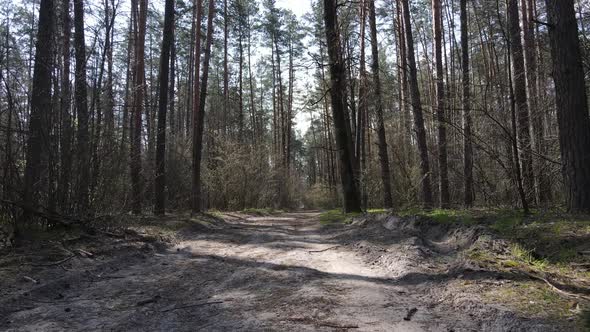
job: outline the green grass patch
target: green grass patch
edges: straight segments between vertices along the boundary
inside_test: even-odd
[[[491,229],[501,234],[509,234],[515,230],[518,226],[522,224],[523,220],[523,217],[517,213],[513,213],[511,214],[502,214],[497,216],[492,219],[492,223],[490,226]]]
[[[441,209],[435,209],[427,211],[415,209],[410,209],[401,212],[398,214],[400,217],[419,216],[429,218],[439,223],[446,224],[451,224],[456,223],[460,224],[473,225],[477,223],[477,219],[481,216],[479,211],[467,210]]]
[[[367,212],[369,214],[382,214],[387,213],[389,212],[385,209],[368,209]]]
[[[549,264],[546,259],[539,259],[535,257],[533,250],[529,250],[525,248],[519,244],[514,244],[511,249],[511,254],[514,259],[528,265],[533,268],[540,271],[545,271]]]
[[[320,214],[319,218],[321,225],[329,225],[337,223],[351,223],[354,218],[363,214],[361,213],[344,213],[340,210],[329,210]]]
[[[576,316],[576,313],[572,311],[572,305],[570,300],[560,296],[547,286],[545,285],[540,286],[536,283],[532,281],[518,282],[501,287],[488,290],[484,294],[484,298],[491,300],[503,302],[506,305],[526,314],[532,317],[559,319],[566,319]]]

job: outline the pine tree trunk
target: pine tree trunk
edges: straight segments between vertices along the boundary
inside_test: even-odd
[[[203,10],[202,0],[195,0],[195,14],[196,18],[195,29],[195,44],[193,62],[194,60],[194,79],[193,96],[192,105],[193,107],[192,114],[192,195],[191,206],[193,214],[201,211],[200,184],[200,172],[201,146],[202,137],[199,137],[198,126],[198,121],[200,109],[200,83],[201,35],[201,29]]]
[[[167,119],[169,74],[170,64],[170,54],[173,41],[174,23],[174,0],[166,0],[165,6],[163,38],[160,59],[159,84],[159,102],[157,132],[155,185],[154,190],[155,200],[154,213],[157,215],[164,215],[166,207],[166,135]]]
[[[423,205],[427,208],[431,208],[433,204],[431,177],[427,143],[420,93],[418,84],[417,69],[415,58],[413,34],[412,35],[410,10],[408,0],[401,0],[403,7],[403,11],[406,42],[406,51],[409,73],[408,74],[411,101],[414,113],[414,128],[417,140],[420,159],[422,194]]]
[[[41,187],[41,177],[46,167],[45,161],[46,157],[44,140],[47,134],[44,122],[43,120],[46,116],[45,112],[50,112],[51,108],[51,68],[53,51],[54,26],[52,22],[55,10],[53,0],[41,0],[39,11],[39,21],[36,45],[32,87],[31,94],[31,107],[29,121],[29,135],[27,142],[26,163],[24,177],[24,187],[23,200],[25,205],[36,209],[39,203]],[[29,215],[25,211],[22,216],[22,222],[28,222]],[[15,230],[18,236],[18,229]]]
[[[449,194],[448,165],[447,139],[446,128],[446,101],[443,64],[442,43],[443,45],[442,36],[443,32],[442,21],[442,8],[440,0],[432,0],[433,24],[434,48],[434,53],[436,72],[436,83],[435,87],[436,95],[436,114],[438,130],[439,186],[439,202],[441,208],[449,208],[450,199]]]
[[[470,207],[474,204],[473,171],[473,154],[472,131],[471,101],[470,80],[470,67],[469,50],[468,29],[467,0],[461,0],[460,5],[461,36],[462,82],[463,94],[462,98],[463,118],[463,135],[464,179],[464,206]]]
[[[393,204],[391,182],[391,175],[385,127],[384,123],[383,106],[382,90],[381,86],[379,56],[377,36],[377,31],[375,7],[375,0],[369,0],[369,18],[371,34],[372,66],[376,112],[379,158],[381,166],[381,174],[383,190],[383,203],[385,208],[392,208]]]
[[[352,144],[350,133],[346,128],[346,119],[344,98],[343,93],[346,89],[345,75],[346,76],[341,49],[337,11],[338,8],[336,0],[324,0],[324,14],[326,34],[328,49],[331,84],[330,95],[331,93],[332,112],[340,162],[341,177],[344,201],[344,212],[361,212],[361,203],[359,193],[356,182],[354,178],[354,169],[353,152],[351,148]]]
[[[70,61],[70,47],[71,27],[70,4],[70,0],[64,0],[63,3],[63,49],[62,59],[63,63],[62,79],[61,116],[62,121],[61,136],[61,158],[60,162],[61,166],[61,172],[58,191],[58,202],[61,213],[69,212],[69,196],[71,175],[72,163],[72,152],[71,150],[72,138],[71,103],[71,96],[70,73],[71,68]]]
[[[534,180],[532,164],[532,153],[530,129],[529,128],[530,122],[529,111],[527,101],[526,77],[520,26],[519,15],[517,0],[508,0],[508,27],[510,50],[512,61],[512,78],[517,114],[518,140],[519,158],[521,163],[523,186],[528,200],[534,189]]]
[[[131,166],[132,202],[132,212],[137,215],[142,213],[143,185],[141,177],[142,169],[141,146],[143,105],[145,90],[144,78],[145,72],[145,42],[147,11],[147,0],[139,0],[139,11],[136,17],[138,18],[138,33],[135,42],[135,51],[133,99],[133,123],[131,132],[132,136],[131,145],[131,156],[130,160]],[[133,9],[137,12],[137,8]]]
[[[553,75],[556,91],[557,114],[559,130],[559,136],[568,207],[571,212],[590,212],[590,120],[588,110],[588,104],[581,58],[580,45],[573,1],[560,1],[546,0],[549,24],[549,34],[553,64]]]
[[[209,0],[209,8],[205,52],[203,64],[203,71],[199,102],[199,111],[196,120],[195,136],[196,148],[195,146],[194,174],[195,178],[193,183],[195,185],[193,193],[194,200],[193,213],[202,212],[204,209],[201,203],[202,199],[201,176],[201,164],[203,144],[203,138],[206,102],[207,88],[209,72],[209,65],[211,54],[211,46],[213,39],[213,29],[214,31],[213,19],[215,15],[215,0]]]
[[[86,50],[84,34],[84,11],[83,0],[74,0],[74,25],[75,31],[74,36],[75,56],[76,60],[75,73],[75,101],[78,118],[77,141],[78,171],[77,210],[79,214],[87,214],[89,207],[90,155],[89,120],[87,93],[86,70]]]

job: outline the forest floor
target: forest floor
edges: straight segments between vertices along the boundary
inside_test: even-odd
[[[498,235],[508,221],[502,221],[498,232],[491,232],[489,227],[469,222],[454,223],[441,216],[403,216],[371,215],[352,217],[347,225],[328,213],[295,212],[264,216],[241,213],[216,214],[192,218],[185,216],[150,217],[136,220],[125,226],[94,231],[56,232],[0,252],[0,331],[104,331],[348,331],[584,331],[583,308],[588,308],[590,275],[581,263],[574,271],[563,266],[554,272],[552,262],[535,259],[533,253]],[[588,248],[589,226],[583,245]]]

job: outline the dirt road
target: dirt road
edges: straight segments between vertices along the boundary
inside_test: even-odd
[[[0,330],[29,331],[93,330],[130,331],[402,331],[495,331],[560,330],[553,326],[521,318],[496,308],[472,304],[458,305],[437,297],[438,281],[415,271],[422,271],[419,265],[414,272],[408,270],[412,255],[402,251],[412,249],[414,240],[399,238],[400,259],[386,267],[372,263],[363,252],[363,243],[346,240],[347,229],[343,227],[322,227],[317,219],[318,213],[288,213],[272,217],[249,217],[241,215],[227,215],[225,223],[207,230],[200,228],[179,230],[180,240],[176,246],[154,253],[130,252],[83,270],[63,268],[58,278],[37,286],[22,285],[10,290],[11,298],[0,303],[5,309],[0,311]]]

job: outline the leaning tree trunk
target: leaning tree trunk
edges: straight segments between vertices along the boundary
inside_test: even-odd
[[[346,74],[341,49],[337,11],[338,7],[337,0],[324,0],[324,13],[326,36],[328,50],[331,81],[331,87],[330,91],[333,117],[336,140],[340,161],[341,178],[343,191],[344,203],[344,212],[361,212],[361,203],[357,183],[354,178],[354,154],[351,148],[352,144],[350,133],[346,128],[347,125],[346,120],[344,98],[343,93],[346,89],[345,78]]]
[[[166,0],[162,49],[160,58],[159,87],[159,101],[156,152],[156,164],[155,185],[154,189],[155,199],[154,213],[157,215],[165,215],[166,199],[166,133],[167,119],[168,97],[168,90],[170,62],[170,54],[173,41],[174,21],[174,0]]]
[[[580,46],[573,2],[572,0],[555,1],[551,0],[546,0],[549,23],[549,35],[553,60],[553,74],[556,91],[557,114],[559,130],[559,137],[565,182],[567,193],[567,201],[569,210],[573,212],[590,212],[590,121],[588,110],[587,94],[585,88],[584,72],[582,66]]]
[[[426,208],[431,208],[433,204],[432,190],[430,168],[425,128],[422,109],[420,93],[418,84],[417,69],[415,58],[413,34],[412,33],[409,0],[401,0],[403,7],[403,17],[406,39],[407,59],[409,70],[409,85],[412,104],[414,113],[414,124],[420,158],[421,179],[422,191],[422,197],[423,203]]]
[[[371,39],[372,61],[372,65],[376,110],[379,158],[381,166],[381,173],[383,189],[383,203],[385,208],[392,208],[393,204],[391,182],[391,175],[385,127],[384,123],[383,106],[381,83],[379,75],[380,71],[379,56],[377,36],[376,16],[375,9],[375,0],[369,0],[369,16]]]

